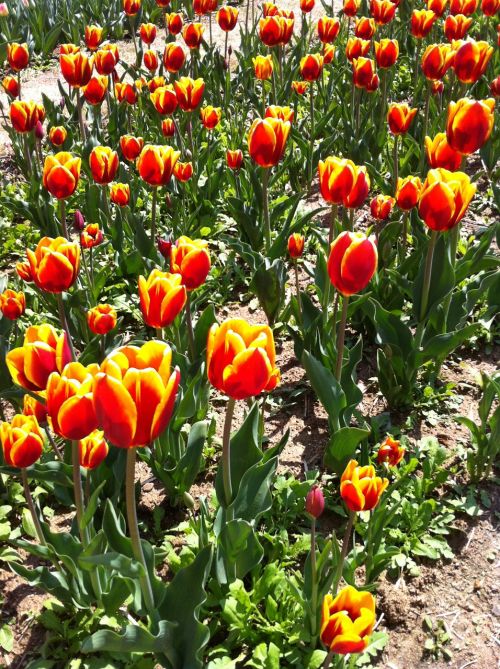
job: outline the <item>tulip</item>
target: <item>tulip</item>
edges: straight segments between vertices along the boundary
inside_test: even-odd
[[[118,206],[123,207],[128,205],[130,200],[130,187],[128,184],[120,183],[111,183],[110,186],[110,198],[112,202]]]
[[[89,25],[85,27],[85,41],[86,45],[89,50],[93,51],[97,50],[102,40],[103,33],[103,29],[96,25]]]
[[[149,49],[144,52],[143,58],[145,67],[151,72],[153,73],[157,70],[159,61],[158,62],[158,57],[157,53],[153,50]]]
[[[14,42],[7,44],[7,58],[10,68],[17,72],[24,70],[28,66],[29,60],[29,53],[28,46],[25,42],[21,44]]]
[[[444,83],[441,81],[432,81],[431,84],[431,94],[434,95],[442,95],[444,90]]]
[[[417,205],[422,187],[422,184],[420,178],[415,176],[409,176],[404,178],[399,178],[397,184],[397,188],[395,196],[397,206],[404,211],[408,211]]]
[[[432,139],[426,135],[425,140],[425,147],[428,164],[432,168],[444,168],[451,171],[455,171],[459,169],[462,162],[462,154],[452,149],[448,143],[445,133],[439,133]]]
[[[166,8],[169,6],[170,2],[170,0],[156,0],[156,4],[157,6],[162,8]]]
[[[475,83],[485,72],[494,50],[487,42],[470,40],[463,42],[454,55],[453,66],[457,79],[463,83]]]
[[[101,185],[108,185],[114,178],[119,166],[119,158],[117,152],[108,147],[102,146],[96,146],[91,152],[89,158],[89,164],[93,179],[97,183]]]
[[[127,16],[132,17],[136,15],[139,11],[141,7],[141,0],[123,0],[123,7],[124,11]]]
[[[265,118],[277,118],[283,121],[288,121],[292,123],[294,119],[294,111],[289,107],[284,107],[276,105],[272,105],[267,107],[265,111]]]
[[[157,32],[156,26],[152,23],[142,23],[139,30],[140,39],[146,44],[148,45],[152,44],[155,40]]]
[[[387,195],[379,194],[372,199],[370,203],[370,209],[372,217],[380,221],[384,221],[388,219],[391,214],[393,208],[396,200],[392,197]]]
[[[491,94],[495,97],[500,97],[500,75],[499,75],[491,82],[490,86],[490,90]]]
[[[280,375],[275,363],[275,351],[273,333],[267,325],[251,325],[243,319],[228,319],[220,325],[214,323],[209,332],[207,346],[207,365],[208,379],[213,386],[235,400],[249,398],[274,389],[279,382]]]
[[[32,396],[26,393],[23,398],[23,415],[28,416],[34,416],[38,422],[39,425],[46,425],[48,414],[45,404],[37,400]],[[46,395],[45,391],[38,391],[38,396],[42,397],[46,402]]]
[[[397,40],[383,39],[379,42],[375,42],[375,53],[377,66],[381,68],[390,68],[396,63],[399,53],[399,45]]]
[[[301,10],[304,14],[309,13],[314,9],[315,4],[315,0],[300,0],[300,8]]]
[[[280,16],[281,30],[281,38],[280,43],[283,45],[287,45],[291,38],[293,33],[294,23],[294,19],[285,17],[286,16]],[[281,10],[283,15],[284,11],[285,10]],[[293,14],[293,12],[290,13]]]
[[[340,490],[341,496],[348,509],[353,512],[368,511],[372,510],[378,503],[382,494],[389,484],[388,480],[377,476],[373,466],[358,466],[357,460],[350,460],[343,473],[341,479]]]
[[[180,152],[175,150],[169,146],[161,146],[149,144],[145,145],[137,161],[137,169],[142,179],[151,186],[162,186],[168,184],[172,176],[175,164],[180,156]]]
[[[375,64],[373,60],[362,57],[353,59],[352,63],[353,71],[353,83],[358,88],[368,88],[371,86],[375,73]]]
[[[368,195],[370,187],[370,180],[365,166],[361,167],[356,166],[356,172],[355,181],[352,189],[348,195],[344,198],[343,203],[344,206],[350,208],[357,208],[362,205]]]
[[[52,126],[49,131],[49,138],[52,144],[58,147],[63,145],[66,140],[67,136],[67,130],[62,126]]]
[[[308,54],[301,59],[300,64],[300,72],[303,79],[310,82],[315,81],[321,76],[323,68],[323,56],[320,54]]]
[[[166,14],[165,18],[166,24],[168,30],[171,35],[176,35],[180,33],[182,29],[183,23],[183,19],[181,14],[173,12],[174,13]]]
[[[335,47],[331,44],[324,44],[323,47],[323,63],[325,66],[329,64],[334,60],[336,51]]]
[[[157,112],[162,115],[169,115],[173,113],[178,106],[178,102],[174,87],[170,83],[169,85],[158,88],[152,93],[150,94],[150,98]]]
[[[4,18],[8,16],[9,15],[9,11],[8,7],[6,3],[2,2],[1,4],[0,2],[0,17]]]
[[[494,17],[500,10],[500,0],[481,0],[481,10],[484,15],[488,17]]]
[[[18,98],[20,90],[19,84],[16,78],[12,76],[6,76],[2,81],[2,85],[6,93],[12,98]]]
[[[221,117],[221,107],[216,108],[210,105],[208,105],[200,110],[200,118],[204,127],[209,130],[213,129],[219,124]]]
[[[189,77],[182,77],[178,80],[174,81],[174,85],[179,105],[183,111],[190,112],[194,111],[200,103],[205,89],[205,83],[203,79],[199,78],[195,80]]]
[[[63,54],[60,55],[60,65],[63,76],[70,86],[76,88],[80,88],[88,84],[92,76],[93,62],[92,58],[88,58],[86,55],[79,51],[75,53]]]
[[[418,10],[414,9],[412,13],[411,20],[411,26],[410,31],[413,36],[419,39],[422,39],[428,35],[438,17],[433,11],[426,9]]]
[[[392,2],[391,0],[371,0],[370,7],[370,12],[377,25],[385,25],[391,22],[394,18],[397,7],[397,4]]]
[[[262,42],[268,47],[273,47],[288,42],[293,30],[293,19],[287,19],[281,16],[270,16],[259,19],[259,36]]]
[[[204,283],[210,270],[211,264],[207,242],[200,240],[192,240],[188,237],[182,236],[171,246],[170,259],[171,270],[181,276],[182,284],[189,290],[196,289]]]
[[[16,320],[24,314],[26,306],[25,296],[23,292],[18,292],[8,289],[1,293],[0,294],[0,311],[4,317],[10,320]]]
[[[31,101],[15,100],[10,107],[9,116],[13,127],[16,132],[23,133],[31,132],[39,121],[43,121],[45,117],[45,110],[42,105]]]
[[[138,96],[137,91],[134,85],[127,82],[116,82],[114,90],[115,90],[115,96],[119,103],[125,102],[130,105],[134,105],[137,101]]]
[[[307,92],[309,85],[309,83],[304,81],[292,81],[292,87],[295,93],[302,96]]]
[[[158,237],[157,240],[157,249],[164,259],[169,261],[172,244],[171,240]]]
[[[311,515],[314,519],[318,519],[322,514],[324,510],[325,502],[323,493],[320,487],[315,484],[310,489],[306,497],[305,505],[305,509],[307,513]]]
[[[437,15],[435,16],[441,17],[445,11],[448,0],[427,0],[427,9],[432,11]]]
[[[380,447],[377,454],[377,462],[380,464],[386,462],[391,466],[397,466],[403,458],[406,450],[400,446],[400,441],[394,439],[390,436],[387,437]]]
[[[359,0],[343,0],[343,13],[350,18],[354,17],[357,13],[359,8],[360,2]]]
[[[460,40],[465,36],[472,22],[472,18],[466,16],[461,14],[451,15],[446,17],[444,24],[444,32],[446,37],[449,41]]]
[[[419,215],[429,228],[434,231],[442,231],[449,230],[458,224],[463,217],[474,195],[476,187],[471,184],[469,176],[462,172],[452,172],[442,168],[437,168],[429,171],[421,191],[419,203]]]
[[[80,232],[84,229],[85,225],[85,220],[82,214],[79,210],[75,210],[73,218],[73,226],[75,230]]]
[[[42,122],[39,119],[36,124],[34,130],[34,135],[36,139],[37,140],[41,141],[45,137],[45,133]]]
[[[16,271],[20,279],[26,282],[32,282],[33,280],[29,263],[27,262],[16,262]]]
[[[347,586],[338,593],[335,598],[329,594],[324,597],[322,611],[320,633],[321,642],[332,652],[343,655],[363,652],[368,645],[375,622],[375,601],[373,595],[367,591],[359,591],[351,586]]]
[[[61,44],[59,47],[59,55],[70,54],[75,54],[81,51],[80,46],[71,43],[67,43],[65,44]]]
[[[78,442],[79,458],[80,466],[88,470],[96,469],[105,459],[109,450],[108,444],[104,438],[104,432],[99,430],[94,430],[92,433]]]
[[[361,17],[356,20],[354,33],[356,37],[361,38],[365,40],[370,40],[374,36],[376,29],[376,24],[374,18],[365,17]]]
[[[43,436],[35,416],[27,416],[20,414],[15,414],[10,423],[5,421],[0,423],[0,440],[2,444],[4,460],[7,466],[19,468],[25,468],[34,464],[40,457],[43,451]]]
[[[43,171],[43,185],[52,195],[58,199],[63,199],[67,198],[75,192],[79,180],[81,165],[81,159],[67,152],[60,152],[54,155],[48,155],[45,160]]]
[[[450,0],[450,14],[453,15],[461,14],[467,16],[474,14],[478,8],[479,0]]]
[[[390,130],[394,135],[398,135],[407,133],[412,122],[417,112],[417,108],[411,109],[407,103],[390,103],[388,111],[387,118]]]
[[[117,447],[128,448],[149,445],[165,430],[172,414],[180,379],[178,367],[171,372],[171,350],[168,344],[158,341],[149,341],[141,347],[125,346],[115,350],[104,360],[95,379],[94,390],[94,405],[99,425],[104,432],[104,437]]]
[[[454,149],[465,155],[473,153],[483,146],[490,136],[493,128],[495,102],[493,98],[480,101],[464,98],[449,104],[446,130],[446,134],[449,145]]]
[[[224,32],[228,32],[232,31],[235,27],[237,23],[239,10],[238,9],[229,5],[227,5],[218,10],[216,15],[216,19],[219,26]]]
[[[226,162],[228,167],[233,170],[236,171],[240,169],[242,165],[243,161],[243,152],[239,149],[235,150],[227,150],[226,155]]]
[[[174,136],[176,128],[175,123],[172,119],[168,118],[167,119],[163,119],[162,122],[161,128],[163,136],[167,137],[171,137]]]
[[[318,21],[317,26],[317,33],[319,38],[322,43],[330,43],[334,42],[338,35],[340,28],[340,21],[336,18],[329,17],[325,15],[321,17]]]
[[[148,81],[148,89],[150,93],[152,93],[159,88],[166,85],[166,82],[165,77],[161,76],[156,76],[154,77]]]
[[[193,166],[191,162],[185,162],[177,161],[174,167],[174,175],[176,179],[180,182],[186,182],[190,180],[192,176],[193,172]]]
[[[104,237],[102,232],[100,229],[98,224],[88,224],[80,234],[80,243],[81,247],[87,249],[91,249],[99,245],[103,242]]]
[[[289,254],[292,259],[296,259],[302,256],[304,248],[305,240],[304,236],[298,233],[294,233],[289,236],[287,246]]]
[[[201,23],[189,23],[183,26],[182,32],[182,36],[187,46],[191,49],[195,49],[199,48],[202,40],[204,29]]]
[[[321,194],[326,201],[336,205],[341,204],[351,191],[354,185],[356,176],[356,166],[351,160],[334,157],[329,157],[324,161],[319,161],[318,167],[318,171]]]
[[[58,293],[68,290],[75,281],[78,274],[80,257],[80,250],[77,244],[70,242],[63,237],[52,238],[44,236],[39,242],[34,252],[28,249],[27,254],[33,279],[37,287],[47,292]]]
[[[105,335],[113,329],[115,328],[117,321],[117,312],[110,304],[99,304],[87,311],[87,323],[89,328],[94,334],[101,335]]]
[[[376,246],[371,238],[367,238],[364,234],[345,231],[340,234],[331,245],[327,268],[331,283],[343,296],[349,296],[358,293],[367,286],[376,270],[377,266],[377,250]]]
[[[122,135],[119,141],[121,150],[124,157],[127,161],[134,161],[140,154],[144,146],[144,139],[141,137],[137,137],[130,135]]]
[[[184,65],[186,57],[184,51],[180,45],[176,43],[168,43],[165,47],[163,58],[164,65],[168,72],[175,73],[179,71]]]
[[[253,123],[248,134],[248,145],[250,155],[255,162],[262,167],[267,168],[277,165],[283,156],[288,136],[291,128],[291,124],[280,119],[270,118],[265,119],[256,119]]]
[[[422,57],[421,64],[422,72],[427,79],[433,81],[441,80],[453,63],[454,55],[455,52],[451,46],[446,44],[434,44],[427,47]]]
[[[117,49],[116,45],[110,44],[106,44],[94,54],[94,64],[99,75],[109,75],[114,71],[119,59],[118,49]]]
[[[260,80],[265,80],[270,79],[273,73],[273,63],[271,55],[265,56],[258,55],[252,59],[254,68],[255,77]]]
[[[346,49],[346,55],[347,59],[351,62],[355,59],[360,57],[364,57],[369,51],[371,46],[371,42],[357,37],[352,37],[347,40]]]
[[[159,328],[170,326],[186,304],[187,296],[186,288],[182,283],[182,278],[179,274],[163,272],[155,268],[150,274],[147,280],[141,275],[139,279],[139,296],[141,309],[145,323],[150,327]]]

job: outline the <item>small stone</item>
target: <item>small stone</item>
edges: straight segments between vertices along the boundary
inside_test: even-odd
[[[482,587],[484,582],[484,579],[475,579],[473,587],[473,589],[475,592],[481,590]]]
[[[154,487],[153,483],[146,483],[143,487],[143,491],[145,492],[149,492],[154,489],[152,488]]]

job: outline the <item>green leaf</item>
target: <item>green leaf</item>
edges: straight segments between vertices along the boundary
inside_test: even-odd
[[[318,398],[329,415],[330,421],[334,424],[338,423],[341,412],[346,406],[346,398],[341,386],[330,370],[321,363],[312,355],[308,351],[304,351],[302,358],[302,363],[313,388]]]
[[[144,628],[137,625],[129,625],[120,633],[110,630],[99,630],[84,640],[81,646],[81,652],[86,653],[101,652],[156,653],[166,655],[172,666],[177,667],[175,663],[175,654],[173,650],[173,639],[177,632],[175,624],[162,619],[158,625],[158,633],[154,635]]]
[[[348,461],[353,457],[357,447],[361,442],[369,436],[370,430],[353,427],[343,427],[335,432],[331,437],[324,455],[324,465],[329,469],[339,474],[343,472]]]
[[[14,636],[12,631],[10,627],[6,624],[5,624],[0,627],[0,645],[8,654],[12,651],[14,643]]]

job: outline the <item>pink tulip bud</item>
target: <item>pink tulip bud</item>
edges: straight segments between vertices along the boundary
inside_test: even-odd
[[[308,513],[316,519],[320,517],[323,513],[325,504],[324,497],[323,493],[321,489],[318,485],[313,485],[307,495],[305,504],[305,508]]]
[[[38,121],[35,126],[34,132],[37,140],[41,140],[43,139],[45,134],[43,126],[41,122],[42,121]]]
[[[6,3],[0,3],[0,17],[6,17],[9,15],[9,11],[8,7]]]
[[[80,231],[84,230],[85,224],[85,220],[82,214],[79,210],[74,211],[73,224],[75,230]]]
[[[171,239],[168,239],[157,237],[157,246],[158,250],[163,257],[167,260],[170,258],[170,252],[172,245]]]

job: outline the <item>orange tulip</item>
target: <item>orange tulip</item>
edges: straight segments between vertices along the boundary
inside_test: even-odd
[[[175,123],[172,119],[168,118],[167,119],[163,119],[162,122],[161,128],[163,136],[167,137],[171,137],[174,136],[176,129]]]
[[[354,186],[356,175],[356,166],[351,160],[334,157],[329,156],[325,161],[319,161],[318,167],[318,171],[321,194],[326,201],[332,204],[340,204],[349,194]]]
[[[29,60],[29,53],[28,46],[25,42],[21,44],[14,42],[7,45],[7,58],[10,68],[17,72],[24,70],[28,66]]]
[[[10,320],[16,320],[24,314],[26,306],[25,296],[23,292],[18,292],[8,289],[1,293],[0,294],[0,311],[4,317]]]
[[[92,391],[95,376],[99,369],[98,364],[93,364],[86,367],[78,362],[70,362],[64,368],[61,373],[53,372],[48,379],[47,388],[47,409],[54,431],[65,439],[78,440],[84,438],[97,428],[97,420],[93,404]]]
[[[71,352],[64,332],[59,335],[55,329],[49,324],[44,324],[39,326],[29,326],[25,333],[23,346],[13,349],[6,354],[6,364],[14,383],[28,390],[35,391],[45,390],[49,376],[54,371],[61,371],[66,364],[71,360]]]
[[[277,165],[283,156],[288,136],[290,132],[291,126],[290,122],[285,122],[280,119],[270,118],[265,119],[256,119],[253,123],[248,134],[248,144],[250,156],[256,163],[262,167],[268,168]]]
[[[444,32],[446,37],[449,41],[460,40],[465,36],[472,22],[472,18],[466,16],[461,14],[451,15],[446,17],[444,24]]]
[[[145,322],[149,327],[160,328],[170,326],[184,307],[187,299],[186,287],[182,283],[182,278],[180,274],[163,272],[155,268],[150,274],[147,280],[141,274],[138,285],[141,311]]]
[[[193,172],[193,166],[192,162],[185,162],[177,161],[174,167],[174,177],[180,182],[186,182],[190,180],[192,176]]]
[[[357,14],[360,4],[360,0],[343,0],[343,13],[347,16],[351,18]]]
[[[291,258],[296,259],[302,256],[304,248],[305,242],[304,236],[298,233],[294,233],[289,236],[287,246],[289,254]]]
[[[80,466],[86,469],[91,470],[99,466],[105,459],[108,453],[109,449],[107,442],[105,441],[103,431],[95,430],[92,433],[78,442]]]
[[[398,5],[390,0],[371,0],[370,7],[370,12],[377,25],[386,25],[394,19],[395,13]]]
[[[152,93],[150,94],[150,98],[157,112],[162,115],[170,115],[174,112],[178,105],[178,102],[174,87],[170,84],[165,86],[158,88]]]
[[[281,26],[281,44],[284,45],[288,44],[293,34],[294,24],[294,18],[288,18],[282,14],[286,13],[281,9],[282,15],[280,18]],[[293,11],[289,13],[293,15]]]
[[[348,60],[352,62],[355,58],[364,57],[369,52],[371,45],[370,41],[355,37],[352,37],[347,40],[346,49],[346,56]]]
[[[393,208],[395,203],[395,199],[389,195],[379,194],[372,199],[370,203],[370,209],[372,217],[378,220],[383,221],[388,219],[391,214]]]
[[[153,43],[156,38],[157,30],[156,26],[152,23],[142,23],[139,30],[139,33],[141,41],[149,45]]]
[[[137,101],[138,96],[136,86],[127,82],[116,82],[114,90],[115,90],[115,97],[119,103],[126,102],[127,104],[134,105]]]
[[[200,118],[204,127],[209,130],[213,129],[220,123],[221,115],[221,107],[216,108],[211,105],[208,105],[200,110]]]
[[[427,47],[422,57],[421,64],[422,71],[425,77],[432,81],[441,80],[453,63],[454,55],[455,52],[451,46],[446,44],[432,44]]]
[[[23,415],[28,416],[34,416],[40,425],[43,425],[47,423],[48,411],[47,413],[46,405],[26,393],[23,399]],[[46,400],[46,391],[38,391],[36,394]]]
[[[404,211],[408,211],[417,205],[422,187],[422,183],[419,177],[413,176],[409,176],[404,178],[398,178],[397,187],[395,197],[398,207]]]
[[[441,81],[432,81],[431,84],[431,94],[435,96],[436,95],[442,95],[444,90],[444,83]]]
[[[124,11],[127,16],[134,16],[140,11],[141,5],[141,0],[123,0],[123,5]]]
[[[283,16],[274,15],[261,18],[259,22],[259,36],[261,40],[266,46],[271,47],[286,43],[288,42],[293,31],[294,21],[293,19],[284,18]]]
[[[381,68],[391,68],[396,62],[399,55],[399,45],[397,40],[387,39],[381,39],[380,42],[375,42],[375,53],[377,66]]]
[[[59,47],[59,55],[66,54],[74,54],[80,52],[80,46],[71,43],[67,43],[65,44],[61,44]]]
[[[417,112],[417,108],[411,109],[407,103],[390,103],[388,111],[387,118],[390,130],[394,135],[398,135],[407,133],[412,122]]]
[[[494,50],[487,42],[483,41],[468,40],[462,43],[455,52],[453,66],[457,79],[463,83],[475,83],[485,72]]]
[[[60,293],[69,289],[77,278],[80,260],[80,249],[78,245],[69,241],[63,237],[52,238],[44,236],[38,243],[34,252],[27,248],[27,256],[34,282],[42,290],[53,293]]]
[[[119,166],[119,158],[117,152],[108,147],[102,146],[96,146],[91,152],[89,158],[89,164],[93,179],[97,183],[101,185],[108,185],[114,178]]]
[[[292,87],[295,93],[302,96],[303,95],[307,92],[309,85],[309,83],[304,81],[292,81]]]
[[[181,14],[174,12],[169,14],[166,14],[165,19],[168,31],[172,35],[176,35],[180,33],[182,29],[183,25],[183,19]]]
[[[461,14],[467,16],[474,14],[478,8],[479,0],[450,0],[450,14],[453,15]]]
[[[489,17],[493,17],[500,12],[500,0],[482,0],[481,5],[481,10],[484,15]]]
[[[166,81],[164,76],[155,76],[148,81],[148,89],[150,93],[152,93],[159,88],[166,85]]]
[[[87,313],[87,323],[89,328],[94,334],[101,335],[105,335],[113,329],[115,328],[117,321],[117,312],[111,305],[102,303],[90,309]]]
[[[157,70],[159,62],[157,53],[153,50],[149,49],[144,52],[143,59],[145,67],[151,72],[153,73]]]
[[[344,207],[355,208],[360,207],[363,203],[368,195],[370,187],[370,180],[365,167],[356,166],[356,172],[354,185],[349,194],[344,198],[343,203]]]
[[[426,9],[418,10],[414,9],[412,13],[410,31],[413,36],[419,39],[422,39],[428,35],[438,17],[433,11]]]
[[[180,373],[177,367],[171,372],[171,363],[172,353],[169,345],[159,341],[149,341],[141,347],[125,346],[114,351],[104,360],[96,377],[94,388],[94,404],[100,428],[104,431],[105,438],[117,447],[127,448],[151,444],[166,428],[171,417],[180,380]]]
[[[6,465],[11,467],[24,468],[31,466],[40,458],[43,450],[43,436],[35,416],[28,416],[16,413],[10,422],[0,422],[0,440],[2,444],[3,454]]]
[[[230,32],[235,28],[237,23],[239,10],[235,7],[229,6],[231,5],[227,5],[218,10],[216,17],[217,22],[220,28],[225,32]]]
[[[190,112],[194,111],[200,103],[205,89],[205,83],[203,79],[199,78],[195,80],[189,77],[182,77],[178,80],[174,81],[174,85],[179,105],[183,111]]]
[[[275,350],[273,334],[270,328],[266,325],[251,325],[243,319],[228,319],[220,325],[216,323],[210,328],[207,344],[207,372],[210,383],[217,389],[235,400],[246,399],[274,389],[280,381],[280,374],[275,363]]]
[[[355,86],[359,88],[371,88],[373,80],[376,75],[375,72],[375,64],[373,60],[364,57],[354,58],[352,62],[353,72],[353,81]]]
[[[308,54],[302,58],[300,62],[300,72],[303,79],[307,81],[316,81],[321,75],[323,68],[323,56],[320,54]]]
[[[242,165],[243,161],[243,155],[242,150],[239,149],[235,150],[227,150],[226,155],[226,162],[228,167],[233,170],[236,171],[240,169]]]
[[[265,113],[265,118],[277,118],[283,121],[288,121],[292,123],[294,119],[294,111],[289,107],[284,107],[275,105],[271,105],[266,108]]]
[[[365,40],[370,40],[374,36],[376,29],[376,24],[374,18],[365,17],[361,17],[356,20],[355,29],[354,33],[356,37],[361,38]]]
[[[89,224],[81,231],[80,236],[80,244],[82,248],[89,249],[93,248],[99,245],[103,242],[104,236],[98,224]]]
[[[475,192],[476,187],[470,183],[470,179],[464,172],[451,172],[442,168],[430,170],[423,185],[419,202],[419,215],[430,229],[437,231],[442,231],[451,229],[462,219]]]
[[[500,97],[500,75],[499,75],[491,82],[490,86],[490,90],[491,94],[495,97]]]
[[[331,283],[343,296],[349,296],[360,292],[367,286],[376,271],[378,258],[377,248],[373,240],[362,233],[355,233],[348,231],[343,231],[331,244],[327,267]]]
[[[33,280],[29,263],[26,261],[22,262],[17,262],[15,268],[18,275],[20,279],[26,282],[32,282]]]
[[[317,26],[317,33],[319,38],[322,43],[332,43],[337,38],[340,28],[340,22],[337,18],[329,17],[325,15],[321,17],[318,21]]]
[[[372,510],[378,503],[382,494],[389,484],[388,480],[377,476],[373,466],[358,466],[357,460],[351,460],[348,464],[342,475],[340,489],[341,496],[344,502],[350,511],[356,512]]]
[[[52,126],[49,131],[49,138],[52,144],[58,147],[64,144],[67,137],[67,133],[66,129],[62,126]]]
[[[141,137],[137,137],[130,135],[122,135],[119,141],[121,150],[123,155],[126,160],[131,161],[135,160],[140,154],[144,146],[144,139]]]
[[[103,29],[96,25],[89,25],[85,27],[85,41],[86,45],[89,50],[93,51],[97,50],[102,40],[103,34]]]
[[[448,0],[427,0],[427,9],[432,11],[437,15],[435,16],[441,17],[445,11]]]
[[[450,146],[461,153],[466,155],[476,152],[489,138],[493,129],[495,100],[491,98],[481,101],[464,98],[455,102],[451,102],[448,109],[446,132],[447,139]]]
[[[108,75],[113,72],[119,60],[118,48],[113,44],[106,44],[94,54],[94,64],[99,75]]]
[[[43,185],[51,194],[58,199],[64,199],[72,195],[75,191],[80,177],[81,161],[80,157],[74,157],[70,152],[60,152],[54,155],[48,155],[45,159],[43,171]]]
[[[462,162],[462,154],[452,149],[448,143],[445,133],[439,133],[432,139],[426,135],[425,140],[425,147],[428,164],[432,168],[444,168],[451,171],[455,171],[459,169]]]
[[[130,187],[128,184],[120,183],[111,183],[110,186],[110,198],[112,202],[118,206],[123,207],[128,205],[130,200]]]
[[[45,110],[42,105],[31,101],[16,100],[11,103],[9,115],[12,125],[15,131],[21,133],[31,132],[35,127],[39,121],[43,122],[45,115]]]
[[[175,73],[179,71],[183,67],[186,57],[184,51],[180,45],[176,43],[168,43],[165,47],[163,58],[164,65],[168,72]]]
[[[172,176],[175,164],[180,156],[180,152],[169,146],[149,145],[145,145],[137,161],[137,169],[142,179],[151,186],[162,186],[168,184]]]
[[[80,88],[89,83],[92,75],[93,63],[93,59],[88,57],[83,53],[79,51],[75,53],[60,54],[60,66],[63,77],[67,81],[69,85],[75,88]]]
[[[314,8],[315,4],[315,0],[300,0],[300,8],[303,13],[310,13]]]
[[[254,67],[255,77],[260,80],[265,80],[270,79],[273,73],[273,63],[271,55],[265,56],[258,55],[252,59]]]
[[[208,250],[208,243],[202,240],[193,240],[186,236],[182,236],[171,246],[170,255],[170,260],[171,270],[181,276],[182,283],[189,291],[197,288],[205,282],[211,266],[210,256]]]
[[[330,651],[342,655],[362,652],[368,645],[375,623],[375,601],[373,595],[367,591],[359,591],[351,586],[346,586],[334,597],[328,593],[324,598],[322,609],[320,636],[322,642]]]
[[[377,460],[378,464],[386,462],[391,466],[397,466],[402,460],[406,450],[400,446],[400,441],[394,439],[390,436],[388,436],[381,445],[377,454]]]
[[[19,95],[19,85],[16,77],[10,75],[5,77],[2,81],[2,86],[7,94],[12,98],[17,98]]]
[[[204,29],[201,23],[189,23],[183,26],[182,32],[182,36],[187,46],[191,49],[195,49],[199,48],[202,40]]]

